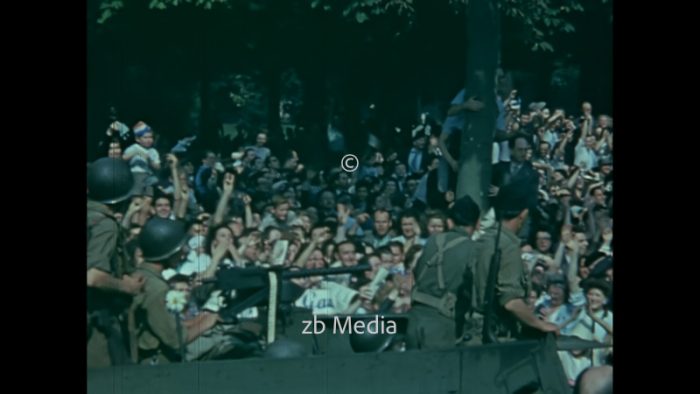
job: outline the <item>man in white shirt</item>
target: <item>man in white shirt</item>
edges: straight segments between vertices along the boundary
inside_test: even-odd
[[[585,140],[580,138],[576,148],[575,160],[575,164],[579,167],[584,170],[591,170],[597,166],[598,157],[595,148],[596,141],[594,136],[586,136]]]

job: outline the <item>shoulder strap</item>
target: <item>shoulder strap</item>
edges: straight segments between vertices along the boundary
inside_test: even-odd
[[[424,276],[430,266],[432,266],[440,253],[444,245],[446,236],[445,233],[441,233],[436,236],[437,253],[428,260],[419,274],[416,278],[416,282],[419,282]]]
[[[443,264],[442,264],[445,252],[468,240],[468,237],[459,236],[450,241],[445,244],[447,233],[441,233],[436,236],[437,251],[428,261],[419,275],[417,281],[421,279],[426,273],[428,268],[434,265],[437,265],[438,284],[439,290],[444,290],[445,286],[443,270]]]

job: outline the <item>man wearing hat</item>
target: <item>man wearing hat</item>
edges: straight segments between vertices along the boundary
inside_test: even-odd
[[[489,191],[491,197],[497,197],[500,191],[504,186],[512,184],[518,184],[523,195],[527,197],[528,205],[531,214],[536,211],[538,199],[539,180],[540,176],[538,172],[534,169],[532,164],[527,158],[527,152],[530,147],[530,143],[528,137],[522,134],[517,134],[509,139],[508,144],[511,154],[511,159],[508,163],[503,161],[493,166],[492,171],[492,184]],[[536,228],[538,218],[531,215],[524,226],[522,230],[518,235],[524,239],[529,239],[531,229]]]
[[[487,231],[478,241],[478,255],[476,260],[474,284],[476,297],[475,307],[479,315],[489,313],[495,323],[491,332],[501,341],[506,338],[523,337],[529,334],[534,336],[539,332],[557,332],[557,326],[537,318],[527,305],[526,300],[529,283],[521,257],[520,240],[517,235],[527,218],[529,211],[529,192],[523,183],[527,180],[520,180],[504,186],[499,193],[495,206],[497,218],[500,222],[497,231]],[[497,239],[501,256],[499,269],[495,275],[494,291],[492,295],[487,294],[488,280]],[[483,342],[491,341],[491,338],[481,338]],[[521,332],[519,326],[527,327]],[[486,300],[491,307],[485,306]]]
[[[132,308],[134,315],[135,339],[132,343],[132,355],[139,363],[150,364],[162,364],[181,360],[185,353],[185,345],[195,339],[215,325],[218,319],[218,314],[203,312],[193,319],[179,325],[174,314],[180,312],[172,310],[172,306],[166,306],[166,299],[169,289],[168,284],[161,274],[168,268],[175,268],[183,259],[187,249],[183,248],[187,235],[184,225],[178,221],[159,218],[153,218],[147,222],[139,236],[139,245],[143,253],[144,262],[139,266],[137,272],[147,279],[143,292],[134,298]]]
[[[588,278],[580,284],[586,296],[586,307],[580,312],[575,325],[571,330],[570,335],[586,340],[591,340],[611,345],[613,341],[613,314],[607,306],[611,292],[611,286],[606,280],[595,278]],[[576,351],[562,351],[558,353],[566,375],[572,381],[589,367],[596,367],[608,364],[612,353],[612,347],[592,349],[586,352]]]
[[[611,156],[606,155],[601,157],[598,162],[598,168],[596,169],[601,175],[603,179],[605,192],[612,193],[613,177],[613,160]]]
[[[408,153],[407,163],[407,167],[409,174],[423,174],[425,171],[428,164],[426,148],[426,135],[423,130],[422,125],[412,131],[412,142],[413,146]]]
[[[89,165],[87,180],[88,191],[87,212],[87,309],[88,319],[87,362],[89,368],[100,367],[123,364],[129,360],[122,328],[124,312],[130,303],[132,296],[138,294],[144,285],[143,279],[129,276],[133,267],[124,247],[126,235],[115,217],[115,213],[123,213],[126,203],[131,195],[134,180],[128,166],[122,159],[102,158]]]
[[[456,201],[448,213],[448,226],[451,231],[433,235],[427,240],[424,251],[414,269],[415,285],[411,296],[413,304],[409,314],[409,324],[407,334],[407,346],[413,349],[447,349],[455,346],[455,341],[461,330],[465,314],[456,312],[465,310],[459,307],[464,304],[469,305],[471,296],[472,271],[476,254],[475,245],[471,238],[478,227],[480,211],[476,203],[467,195]]]

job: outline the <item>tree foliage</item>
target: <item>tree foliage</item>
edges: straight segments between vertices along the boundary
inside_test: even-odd
[[[584,12],[583,0],[495,0],[503,16],[511,19],[522,26],[522,42],[534,51],[554,51],[550,38],[559,33],[571,33],[575,31],[575,27],[571,22],[573,14]],[[306,7],[313,12],[322,12],[341,17],[349,23],[366,24],[377,16],[390,14],[405,17],[410,25],[415,16],[416,10],[415,6],[416,0],[301,0],[297,2],[300,7]],[[266,0],[150,0],[147,7],[154,11],[166,11],[172,7],[183,6],[198,7],[208,10],[244,8],[252,12],[262,12],[279,7],[279,1]],[[107,22],[127,6],[133,6],[136,0],[102,0],[100,7],[101,12],[97,23],[103,24]],[[469,0],[441,0],[448,2],[457,13],[465,8]],[[609,0],[599,0],[605,4]]]

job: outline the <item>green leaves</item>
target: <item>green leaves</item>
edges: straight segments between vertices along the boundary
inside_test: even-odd
[[[164,10],[167,8],[165,2],[156,0],[152,0],[149,5],[149,8],[154,9]]]
[[[104,24],[112,15],[112,11],[111,9],[107,9],[105,11],[104,9],[97,22],[99,24]]]
[[[542,42],[536,42],[531,49],[533,51],[537,51],[539,50],[552,52],[555,50],[554,49],[551,44],[545,41],[540,41]]]
[[[100,5],[100,9],[114,9],[114,10],[122,8],[124,7],[123,1],[119,0],[115,0],[117,1],[105,1]]]
[[[548,42],[544,42],[540,43],[541,48],[545,51],[553,52],[554,49],[553,48]]]
[[[505,16],[512,18],[519,22],[523,28],[525,42],[535,50],[552,51],[552,47],[546,40],[553,35],[563,33],[572,33],[576,31],[575,27],[566,17],[572,13],[583,11],[582,0],[501,0],[496,3]],[[351,23],[363,24],[374,18],[379,18],[383,15],[393,14],[406,19],[406,26],[410,26],[415,16],[414,0],[302,0],[302,4],[308,4],[310,8],[316,10],[320,9],[338,16]],[[221,5],[248,4],[251,11],[263,11],[257,5],[270,5],[271,1],[248,2],[244,0],[149,0],[148,7],[153,10],[162,10],[187,4],[209,10]],[[101,0],[98,23],[103,24],[115,15],[124,7],[124,0]],[[432,0],[446,2],[452,7],[463,9],[468,0]],[[595,0],[604,3],[612,3],[607,0]]]
[[[175,7],[186,4],[194,4],[194,5],[208,10],[213,9],[215,4],[224,5],[230,5],[235,0],[150,0],[147,7],[152,10],[165,10],[171,7]],[[109,19],[115,15],[117,10],[124,8],[124,0],[102,0],[100,6],[101,14],[97,21],[99,24],[103,24]],[[316,0],[311,4],[320,3],[321,0]],[[256,3],[251,3],[254,7]]]
[[[575,27],[568,18],[571,13],[583,11],[582,0],[502,0],[500,3],[505,16],[513,18],[521,24],[524,34],[523,38],[533,51],[553,51],[552,45],[545,40],[557,34],[576,32]],[[604,3],[608,0],[596,0]]]
[[[356,19],[359,24],[361,24],[369,19],[367,15],[363,12],[360,11],[355,14]]]
[[[413,6],[414,0],[347,0],[343,3],[342,16],[361,24],[370,20],[370,16],[376,16],[385,14],[390,12],[394,12],[398,15],[408,17],[411,24],[410,19],[414,17],[415,10]],[[312,0],[312,8],[317,7],[321,0]],[[446,0],[438,0],[441,1],[448,1]]]
[[[100,9],[102,12],[100,16],[97,21],[98,24],[103,24],[110,18],[114,15],[115,11],[120,9],[124,7],[123,1],[119,0],[112,1],[105,1],[100,5]]]

